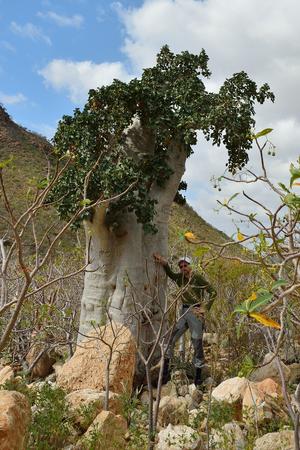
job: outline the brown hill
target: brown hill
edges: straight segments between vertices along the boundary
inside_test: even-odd
[[[13,156],[13,164],[5,170],[5,184],[8,195],[17,214],[24,210],[27,194],[33,181],[43,177],[46,172],[51,145],[44,137],[32,132],[17,124],[11,119],[3,107],[0,106],[0,162]],[[179,238],[183,231],[189,230],[194,232],[197,236],[218,242],[224,242],[229,239],[225,234],[211,226],[205,221],[188,205],[179,205],[174,203],[173,206],[170,219],[170,253],[175,253],[182,251],[189,251],[188,246]],[[0,221],[0,232],[2,236],[6,229],[6,227],[4,223]],[[0,215],[5,215],[3,202],[0,202]],[[52,211],[52,217],[56,212]]]

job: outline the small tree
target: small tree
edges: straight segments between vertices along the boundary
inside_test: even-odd
[[[59,267],[53,263],[55,253],[66,233],[77,220],[89,210],[103,203],[103,197],[96,199],[92,202],[87,201],[83,191],[81,200],[65,222],[49,220],[51,207],[53,212],[53,203],[51,197],[57,186],[72,163],[72,155],[66,155],[58,160],[53,168],[49,160],[48,169],[45,177],[38,180],[32,180],[23,203],[23,211],[19,213],[14,208],[15,198],[9,195],[6,188],[4,172],[10,169],[14,171],[12,158],[0,162],[0,199],[3,204],[1,221],[5,226],[6,231],[0,239],[0,256],[1,260],[0,279],[0,324],[1,328],[0,343],[0,352],[6,348],[13,330],[16,325],[23,307],[31,301],[35,301],[35,307],[32,312],[37,316],[41,314],[45,302],[40,302],[38,296],[42,293],[49,293],[50,288],[59,283],[83,272],[89,261],[89,256],[87,252],[87,262],[83,265],[74,267],[70,264],[66,267]],[[97,166],[97,161],[86,173],[83,182],[84,186],[88,185],[89,179]]]
[[[262,145],[260,139],[268,135],[273,129],[266,129],[252,136],[256,144],[260,163],[260,173],[255,173],[248,168],[233,177],[227,173],[217,178],[216,183],[220,183],[224,180],[244,186],[250,183],[259,183],[261,187],[261,192],[266,189],[276,195],[274,205],[266,204],[242,190],[242,194],[249,207],[248,212],[241,211],[239,207],[234,205],[235,201],[239,193],[234,194],[229,200],[219,201],[220,206],[241,219],[242,225],[237,224],[236,240],[222,244],[198,240],[190,231],[185,234],[186,239],[194,244],[211,244],[217,249],[216,254],[225,259],[237,259],[240,263],[254,265],[260,269],[260,276],[253,285],[252,292],[249,292],[246,299],[234,309],[235,313],[240,314],[240,325],[248,319],[257,330],[257,323],[262,325],[259,329],[267,344],[267,349],[274,353],[281,376],[284,396],[289,414],[295,426],[295,448],[299,449],[299,403],[297,399],[297,409],[293,409],[282,370],[279,355],[285,336],[288,340],[292,336],[299,338],[300,311],[299,307],[300,267],[300,230],[299,226],[300,206],[300,197],[297,192],[300,176],[300,158],[296,164],[290,164],[290,178],[288,186],[283,183],[275,185],[269,175],[265,159],[266,153],[270,154],[274,153],[274,147],[267,138]],[[244,251],[248,257],[226,255],[224,250],[229,247],[244,243],[248,245]],[[296,390],[296,397],[299,396],[300,384]],[[244,227],[246,222],[248,230]]]

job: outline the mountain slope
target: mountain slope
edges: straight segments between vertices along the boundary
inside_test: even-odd
[[[51,146],[49,142],[44,138],[34,133],[30,132],[13,121],[0,105],[0,162],[13,156],[13,166],[5,170],[5,184],[8,196],[11,200],[15,211],[18,215],[22,211],[26,205],[26,196],[33,179],[43,178],[47,170],[48,157]],[[216,229],[203,220],[189,205],[179,205],[174,203],[171,211],[169,232],[170,236],[170,249],[172,254],[172,248],[176,247],[175,254],[178,251],[187,251],[188,247],[182,242],[180,243],[179,234],[187,230],[193,231],[200,238],[204,236],[208,240],[219,242],[224,242],[229,239],[224,233]],[[5,224],[0,222],[0,233],[5,232]],[[3,201],[0,204],[0,215],[6,214],[3,208]]]

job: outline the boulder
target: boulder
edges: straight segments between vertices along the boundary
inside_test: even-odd
[[[55,362],[55,358],[51,357],[51,355],[46,351],[44,351],[33,368],[31,372],[31,378],[33,379],[40,378],[44,378],[48,376],[53,370],[53,365]],[[43,344],[36,342],[31,347],[29,351],[26,356],[26,361],[29,367],[33,364],[36,359],[41,353],[45,344]]]
[[[188,421],[188,412],[189,406],[185,398],[181,397],[177,398],[177,397],[166,396],[161,399],[159,406],[158,418],[158,422],[160,426],[165,426],[169,424],[175,425],[187,423]]]
[[[285,414],[279,403],[279,399],[282,399],[282,394],[281,387],[274,381],[270,377],[259,383],[250,383],[245,392],[243,400],[243,419],[247,422],[251,423],[258,422],[262,422],[267,419],[271,419],[279,413],[281,416]]]
[[[185,425],[174,425],[169,424],[166,428],[161,430],[158,434],[158,442],[155,448],[157,450],[192,450],[202,448],[201,443],[201,439],[198,433],[196,433],[194,429]]]
[[[0,370],[0,385],[6,384],[5,383],[5,382],[10,380],[14,378],[14,372],[10,365],[8,365],[4,367]]]
[[[281,384],[281,380],[277,362],[278,358],[276,356],[274,359],[274,353],[269,353],[264,356],[263,365],[252,372],[249,379],[254,382],[258,382],[262,381],[267,378],[271,378],[279,384]],[[290,369],[284,363],[280,362],[285,380],[288,381],[290,377]]]
[[[290,342],[286,342],[284,346],[280,348],[279,353],[279,355],[283,361],[287,364],[290,364],[300,360],[300,345],[298,342],[288,341]]]
[[[242,401],[244,394],[249,382],[246,378],[242,377],[233,377],[235,378],[228,379],[224,381],[215,388],[212,392],[212,397],[215,401],[222,402],[232,405],[234,412],[234,419],[238,421],[242,419]]]
[[[0,390],[0,446],[1,450],[21,450],[25,449],[26,437],[31,418],[31,412],[30,405],[26,397],[21,393],[13,391]]]
[[[94,450],[125,450],[126,446],[125,436],[127,431],[127,425],[126,421],[122,416],[113,414],[111,411],[102,411],[95,419],[84,435],[80,443],[89,441],[89,448],[80,444],[76,446],[76,450],[90,448]]]
[[[89,337],[82,341],[69,361],[67,361],[57,375],[57,385],[69,392],[88,388],[101,391],[105,390],[106,367],[109,356],[109,345],[112,349],[112,356],[109,371],[109,387],[113,392],[120,393],[124,391],[124,388],[131,392],[135,367],[136,348],[134,339],[129,329],[119,323],[113,322],[91,332]]]
[[[161,386],[161,398],[165,396],[176,396],[176,388],[172,381],[168,381],[167,383]],[[156,399],[157,397],[157,388],[153,388],[153,398]]]
[[[93,421],[104,408],[105,396],[105,391],[100,392],[92,389],[83,389],[81,390],[73,391],[66,396],[66,401],[69,407],[69,413],[72,417],[75,423],[79,425],[83,430],[87,430]],[[109,410],[115,414],[119,414],[121,410],[121,402],[118,394],[109,391]]]
[[[189,380],[186,374],[185,370],[177,370],[173,372],[172,373],[172,383],[175,388],[176,395],[180,396],[184,396],[183,397],[189,393],[189,387],[188,389],[189,384]]]
[[[300,363],[293,363],[287,366],[290,371],[289,383],[292,384],[298,384],[300,381]]]
[[[195,384],[191,384],[190,386],[189,384],[189,394],[191,398],[191,404],[190,409],[193,409],[198,407],[202,401],[203,399],[203,392],[196,387]]]
[[[294,432],[289,430],[282,430],[284,431],[270,433],[266,434],[255,441],[253,450],[295,450],[294,439]]]
[[[244,435],[239,425],[235,422],[231,422],[226,424],[219,430],[211,430],[210,445],[214,450],[243,450],[246,448],[246,444]]]
[[[244,394],[249,382],[246,378],[242,377],[234,377],[224,381],[215,388],[212,392],[212,398],[217,401],[224,402],[232,404],[238,401],[242,401]]]
[[[209,345],[217,344],[218,342],[218,337],[217,333],[203,333],[203,343]]]

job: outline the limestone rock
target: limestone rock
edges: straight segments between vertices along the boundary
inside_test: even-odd
[[[54,372],[55,372],[56,376],[56,378],[62,369],[64,365],[65,364],[61,361],[56,361],[53,365]]]
[[[248,380],[243,377],[234,377],[224,381],[215,388],[212,392],[212,398],[217,401],[225,402],[231,404],[232,404],[238,401],[242,401],[245,391],[248,385]]]
[[[66,401],[69,406],[69,412],[75,423],[79,424],[82,429],[86,430],[97,416],[103,409],[105,400],[105,391],[100,392],[92,389],[83,389],[81,390],[73,391],[66,396]],[[109,391],[109,410],[115,414],[119,414],[121,410],[121,403],[118,394]]]
[[[12,368],[8,365],[4,367],[0,370],[0,385],[3,385],[5,382],[10,380],[14,378],[14,372]]]
[[[233,406],[234,412],[234,419],[238,421],[242,419],[242,401],[244,394],[249,382],[246,378],[242,377],[233,377],[235,378],[228,379],[224,381],[215,388],[212,392],[212,397],[215,401],[228,403]]]
[[[189,388],[189,394],[191,397],[191,407],[190,409],[196,408],[199,406],[203,399],[203,392],[196,387],[195,384],[191,384],[188,388]]]
[[[155,449],[158,450],[192,450],[200,448],[201,442],[200,436],[196,433],[194,429],[185,425],[174,425],[169,424],[166,428],[161,430],[158,434],[158,443]]]
[[[158,418],[158,422],[160,426],[165,426],[169,424],[175,425],[187,423],[188,419],[188,405],[186,400],[182,397],[177,398],[177,397],[166,396],[161,399],[159,407]]]
[[[1,450],[21,450],[25,449],[25,440],[27,431],[31,418],[31,411],[29,403],[26,397],[21,393],[13,391],[0,390],[0,446]]]
[[[296,361],[300,361],[300,344],[297,342],[289,342],[279,349],[279,354],[281,358],[285,363],[286,364],[290,364]]]
[[[226,447],[226,450],[243,450],[246,448],[246,444],[244,435],[239,425],[235,422],[231,422],[226,424],[219,430],[212,430],[211,435],[210,444],[213,449],[218,450],[224,450]]]
[[[203,343],[209,345],[217,344],[218,342],[218,337],[217,333],[203,333]]]
[[[243,400],[243,419],[247,422],[254,422],[256,421],[261,422],[267,419],[271,419],[275,414],[272,408],[272,404],[271,399],[277,399],[281,394],[281,387],[272,379],[266,379],[261,382],[257,383],[249,383],[244,395]]]
[[[298,384],[300,381],[300,363],[293,363],[287,366],[290,371],[289,383],[294,384]]]
[[[110,365],[110,389],[114,392],[119,393],[126,389],[131,390],[132,386],[135,364],[136,349],[134,339],[129,329],[118,323],[112,322],[112,325],[109,324],[91,332],[89,338],[84,339],[77,348],[71,359],[67,361],[59,372],[57,378],[57,384],[62,388],[69,392],[88,388],[101,391],[105,390],[105,384],[106,366],[109,353],[109,347],[101,339],[113,347],[112,357]]]
[[[284,430],[284,431],[269,433],[257,439],[255,442],[253,450],[295,450],[294,439],[294,432],[289,430]]]
[[[176,388],[172,381],[168,381],[165,385],[162,385],[161,390],[161,398],[165,396],[176,396]],[[153,398],[156,399],[157,397],[157,389],[155,388],[153,388]]]
[[[55,359],[46,351],[45,351],[34,366],[31,372],[31,379],[40,378],[44,378],[48,376],[53,370],[53,364],[55,363]],[[32,365],[43,349],[43,344],[39,343],[34,343],[30,349],[26,356],[26,361],[29,367]]]
[[[91,439],[96,433],[100,437],[97,439],[93,438],[93,443],[91,448],[94,450],[122,450],[126,448],[126,442],[125,437],[127,429],[127,425],[126,421],[122,416],[113,414],[111,411],[102,411],[95,419],[83,437],[83,441]],[[85,449],[86,447],[78,445],[75,449]]]
[[[260,367],[253,372],[252,373],[249,378],[251,381],[258,382],[262,381],[267,378],[271,378],[279,384],[281,384],[281,380],[278,368],[277,361],[277,357],[274,358],[274,353],[267,353],[264,358],[262,367]],[[285,380],[288,381],[290,377],[290,369],[285,364],[281,362],[281,365]]]
[[[139,398],[140,402],[144,405],[148,405],[150,401],[149,391],[148,390],[144,390],[141,394]]]

